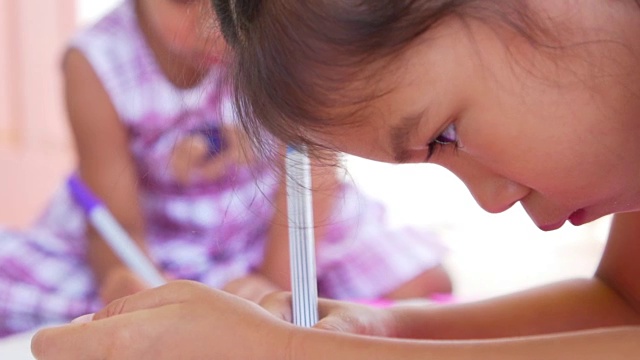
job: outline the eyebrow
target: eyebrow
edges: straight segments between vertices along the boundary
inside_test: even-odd
[[[425,111],[423,111],[417,114],[402,117],[399,123],[391,127],[389,131],[390,137],[390,142],[394,160],[399,163],[404,163],[410,158],[411,154],[406,145],[410,138],[411,133],[415,131],[420,121],[423,119]]]

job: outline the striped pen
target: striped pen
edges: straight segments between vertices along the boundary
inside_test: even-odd
[[[287,200],[289,231],[289,239],[292,293],[293,320],[296,325],[304,327],[313,327],[318,321],[318,301],[315,256],[315,248],[311,183],[310,162],[305,150],[300,151],[288,146],[285,163],[287,187]]]

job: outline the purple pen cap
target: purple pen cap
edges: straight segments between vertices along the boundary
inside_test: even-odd
[[[220,127],[213,125],[200,128],[193,132],[201,134],[206,137],[207,141],[208,149],[210,156],[213,156],[219,153],[224,149],[223,145],[222,136],[222,131]]]
[[[100,206],[101,202],[85,184],[77,173],[74,173],[68,178],[67,183],[68,188],[71,195],[75,202],[83,209],[86,214],[89,214],[95,207]]]

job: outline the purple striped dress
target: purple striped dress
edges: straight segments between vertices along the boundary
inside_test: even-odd
[[[189,187],[180,186],[171,173],[168,164],[175,142],[201,126],[222,125],[224,97],[217,85],[221,69],[211,69],[206,80],[192,89],[179,89],[167,80],[157,64],[138,26],[133,0],[127,0],[97,23],[82,31],[71,41],[70,46],[81,51],[93,67],[130,135],[130,148],[138,170],[141,208],[147,224],[146,239],[152,256],[165,272],[176,278],[197,280],[214,287],[221,287],[230,280],[245,275],[260,265],[266,236],[274,210],[272,205],[279,179],[268,163],[249,168],[241,165],[232,166],[222,179]],[[37,222],[27,231],[0,230],[0,337],[46,324],[64,322],[83,314],[95,311],[101,306],[95,282],[87,262],[86,222],[83,214],[62,186]],[[320,296],[337,298],[375,298],[393,289],[422,272],[440,263],[443,250],[432,233],[411,229],[392,230],[386,227],[383,207],[360,194],[349,184],[344,183],[326,234],[318,251],[317,265]]]

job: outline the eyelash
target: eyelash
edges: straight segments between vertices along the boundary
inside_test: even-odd
[[[458,149],[459,147],[455,125],[452,123],[442,132],[431,141],[428,145],[428,150],[425,162],[427,162],[445,146],[450,145],[454,145],[454,149]],[[451,132],[453,132],[453,138],[449,138],[452,134],[444,135]]]

